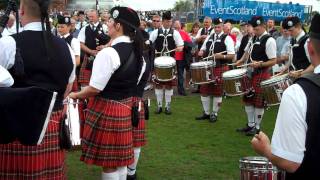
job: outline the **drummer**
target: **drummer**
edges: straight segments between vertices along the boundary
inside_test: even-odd
[[[223,88],[222,73],[229,69],[227,64],[231,62],[234,59],[235,55],[234,43],[231,37],[225,34],[222,30],[223,25],[223,21],[220,17],[216,19],[214,19],[214,29],[215,33],[207,37],[205,41],[198,54],[201,57],[205,57],[213,55],[216,62],[216,66],[212,72],[216,79],[216,83],[205,84],[200,87],[201,100],[204,112],[202,116],[196,117],[196,120],[202,120],[209,119],[211,123],[217,121],[218,112],[222,102]],[[213,109],[210,115],[210,107],[211,95],[213,98]]]
[[[168,11],[163,13],[162,20],[163,25],[162,28],[157,29],[153,31],[150,35],[150,39],[149,39],[155,46],[156,52],[163,52],[161,54],[157,53],[156,54],[156,56],[160,56],[167,55],[173,57],[174,57],[175,53],[175,51],[182,51],[184,43],[179,32],[170,27],[172,27],[172,18],[171,13],[172,12]],[[174,80],[167,82],[160,82],[156,80],[155,81],[156,86],[155,89],[155,93],[157,100],[157,105],[158,107],[155,113],[159,115],[162,111],[162,104],[164,94],[165,96],[165,114],[169,115],[171,114],[171,110],[170,106],[171,102],[171,98],[173,94],[173,86],[177,85],[175,80]],[[169,53],[165,53],[168,51],[173,51]]]
[[[287,54],[292,53],[292,62],[288,62],[293,64],[290,64],[283,70],[282,70],[280,74],[282,74],[287,71],[289,66],[289,70],[293,70],[289,75],[295,78],[297,78],[304,74],[308,73],[313,71],[314,68],[311,64],[310,56],[308,51],[307,48],[307,44],[309,40],[309,35],[303,30],[301,21],[298,17],[294,16],[295,17],[288,17],[283,21],[282,25],[283,29],[288,30],[292,37],[290,44],[292,48],[292,52],[287,52],[289,53]],[[289,60],[289,56],[284,56],[282,57],[277,59],[277,63],[281,63]]]
[[[251,63],[250,68],[254,68],[251,75],[251,82],[254,89],[244,96],[245,110],[247,114],[248,118],[248,124],[243,128],[238,130],[244,132],[245,132],[247,136],[251,136],[255,134],[260,129],[260,125],[263,117],[264,111],[264,100],[262,92],[260,85],[261,82],[270,78],[270,69],[276,62],[276,43],[275,39],[268,34],[266,30],[266,26],[264,20],[261,16],[254,16],[249,22],[253,29],[255,35],[254,42],[252,47],[247,46],[246,51],[243,57],[249,57],[250,63]],[[246,58],[242,58],[236,62],[236,66],[244,63]],[[250,50],[251,54],[248,54]]]

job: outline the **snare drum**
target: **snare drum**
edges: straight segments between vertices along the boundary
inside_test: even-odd
[[[170,81],[174,79],[175,79],[175,70],[176,60],[173,58],[169,56],[163,56],[155,58],[155,62],[154,63],[156,80],[160,81],[161,82],[165,82]]]
[[[78,101],[74,101],[74,100],[70,98],[68,99],[67,112],[67,116],[68,120],[67,121],[70,133],[70,137],[72,145],[72,146],[76,146],[81,144],[80,131],[80,123],[78,107]]]
[[[197,62],[193,63],[190,65],[191,77],[191,81],[195,84],[205,84],[210,83],[216,81],[214,80],[213,69],[213,61],[203,61],[201,62]]]
[[[284,180],[285,178],[285,172],[272,165],[272,163],[268,161],[268,159],[264,157],[244,157],[239,160],[240,164],[239,166],[240,168],[240,180],[265,180],[263,179],[270,180]]]
[[[290,81],[288,79],[288,75],[286,74],[280,76],[276,76],[270,79],[263,81],[260,83],[261,87],[263,90],[264,98],[266,102],[267,106],[272,106],[280,104],[282,95],[285,89],[291,85]]]
[[[242,95],[246,93],[249,87],[249,81],[247,75],[247,70],[245,69],[233,69],[235,70],[230,70],[226,72],[223,73],[222,77],[224,81],[224,89],[227,96],[238,96]]]

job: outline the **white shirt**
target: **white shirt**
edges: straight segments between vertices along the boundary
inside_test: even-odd
[[[0,67],[0,87],[9,87],[13,85],[14,84],[14,80],[10,74],[6,69],[1,66]]]
[[[268,38],[268,39],[266,43],[266,47],[265,52],[269,60],[272,59],[276,58],[277,56],[277,51],[276,40],[272,37]],[[248,43],[245,49],[245,51],[248,51],[250,47],[248,46],[252,43]],[[263,37],[264,35],[268,34],[266,30],[260,37],[259,35],[259,39]],[[254,58],[253,60],[255,60]]]
[[[201,31],[205,28],[200,28],[197,33],[196,38],[195,36],[196,40],[198,37],[199,39],[201,35]],[[207,29],[212,31],[210,33],[209,35],[211,35],[215,33],[214,28],[211,26]]]
[[[86,27],[91,25],[92,24],[88,24],[83,28],[81,29],[78,36],[78,40],[82,43],[85,43],[86,37],[85,33]],[[107,25],[103,24],[102,23],[102,27],[99,31],[103,32],[102,31],[106,34],[107,34],[108,30],[108,29]],[[95,28],[99,25],[99,22],[98,22],[94,24]]]
[[[301,86],[297,84],[293,84],[285,90],[283,94],[277,117],[275,128],[273,133],[271,146],[273,154],[284,159],[298,163],[301,163],[304,157],[305,145],[307,128],[308,128],[306,121],[307,104],[307,100],[306,95]],[[314,69],[314,73],[320,73],[320,66],[318,66]]]
[[[75,56],[80,56],[80,51],[81,53],[80,46],[80,41],[76,38],[72,38],[71,43],[71,49],[72,49]],[[69,33],[63,36],[60,37],[62,38],[66,38],[71,34]]]
[[[184,44],[183,40],[179,32],[175,30],[173,30],[173,38],[175,42],[175,44],[178,48],[178,46],[183,46]],[[153,31],[152,31],[150,35],[149,40],[153,42],[154,43],[158,36],[158,29],[157,29]],[[165,29],[162,27],[163,32],[165,32]],[[170,29],[167,29],[167,31],[168,33]]]
[[[16,43],[13,37],[9,36],[5,36],[0,39],[0,65],[4,67],[5,69],[9,69],[14,65],[15,61],[16,47]],[[24,31],[30,30],[31,31],[42,31],[41,23],[39,22],[33,22],[24,26]],[[69,83],[72,83],[75,79],[75,57],[70,46],[69,47],[68,45],[74,67],[73,65],[73,70],[69,78]]]
[[[230,36],[228,35],[225,39],[224,44],[225,42],[227,54],[235,54],[235,49],[234,42]],[[204,42],[200,50],[206,51],[206,44],[209,40],[211,36],[207,36],[207,37]],[[223,36],[224,32],[220,32],[222,33],[218,34],[218,38],[221,37],[222,34]],[[213,35],[215,36],[216,34],[211,35],[213,36]]]
[[[76,25],[76,29],[80,30],[84,28],[83,27],[85,27],[88,23],[85,21],[82,22],[82,27],[81,26],[81,22],[79,21]]]

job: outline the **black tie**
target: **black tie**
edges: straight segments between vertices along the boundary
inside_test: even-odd
[[[95,31],[95,27],[96,26],[92,25],[92,30]]]
[[[80,24],[80,28],[81,30],[83,26],[83,22],[81,22]]]
[[[166,28],[164,34],[167,35],[168,31],[167,33],[167,29]]]

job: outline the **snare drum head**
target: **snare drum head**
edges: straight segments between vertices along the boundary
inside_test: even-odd
[[[258,156],[249,156],[251,157],[246,157],[242,158],[239,160],[240,164],[240,168],[251,169],[258,166],[261,167],[268,167],[272,166],[271,162],[270,161],[269,162],[267,158]]]
[[[155,59],[154,63],[155,67],[172,67],[176,65],[176,60],[173,58],[169,56],[163,56],[159,57],[155,58]]]
[[[246,74],[247,72],[247,70],[245,69],[233,69],[235,70],[230,70],[223,73],[223,78],[230,78],[242,76]]]
[[[191,69],[195,69],[207,67],[213,67],[213,61],[203,61],[201,62],[196,62],[191,64],[190,67]]]
[[[283,74],[285,75],[276,76],[269,79],[261,82],[261,86],[265,86],[276,83],[282,81],[286,79],[288,75],[287,74]]]

